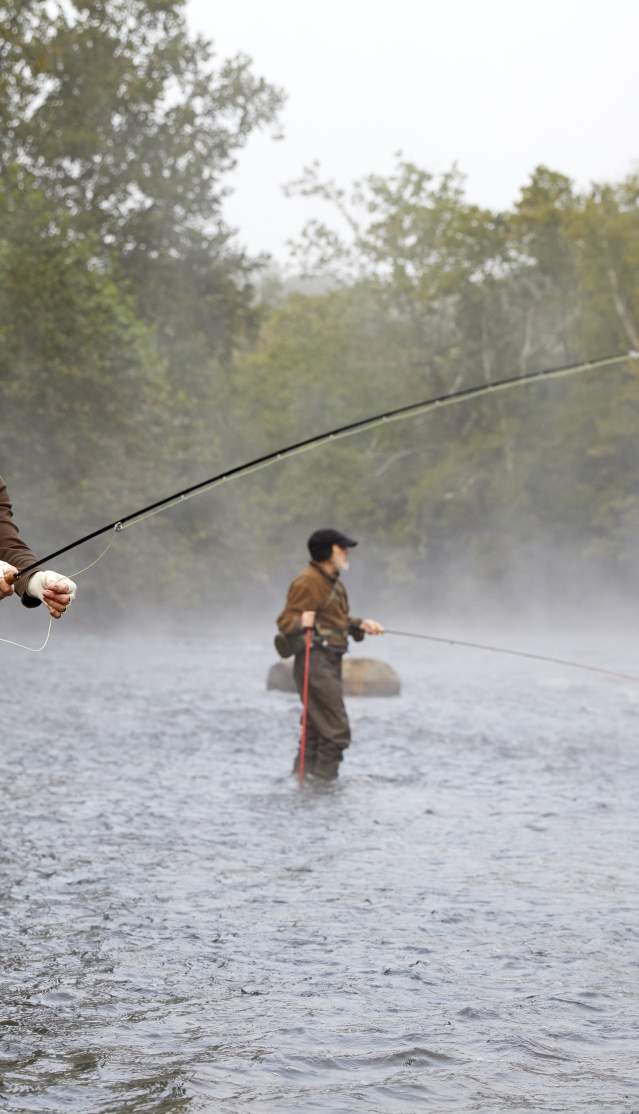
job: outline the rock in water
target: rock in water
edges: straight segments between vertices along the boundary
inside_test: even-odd
[[[396,671],[388,664],[377,659],[357,658],[347,658],[344,662],[344,690],[347,695],[378,696],[392,696],[399,695],[401,688],[400,678]]]
[[[390,696],[399,695],[401,688],[400,678],[396,671],[386,663],[375,659],[345,657],[343,665],[344,693],[351,696]],[[288,692],[296,692],[293,674],[293,661],[279,661],[270,667],[267,677],[267,689]]]
[[[275,690],[285,692],[295,692],[296,688],[293,675],[292,660],[286,661],[279,661],[272,665],[268,671],[266,683],[267,690]]]

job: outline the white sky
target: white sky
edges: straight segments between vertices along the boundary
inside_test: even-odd
[[[395,151],[435,172],[456,161],[467,175],[469,199],[491,207],[509,206],[536,164],[543,162],[586,185],[589,181],[621,177],[639,166],[639,0],[377,0],[187,0],[187,16],[191,27],[211,37],[223,57],[241,51],[253,57],[256,71],[289,93],[283,116],[284,140],[277,143],[264,134],[253,138],[241,156],[226,214],[250,251],[267,251],[284,261],[287,242],[310,217],[327,218],[329,214],[320,202],[283,197],[282,184],[300,176],[303,166],[318,158],[325,174],[346,185],[359,176],[390,171]]]

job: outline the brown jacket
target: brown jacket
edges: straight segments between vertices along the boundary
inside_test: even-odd
[[[316,612],[316,630],[330,645],[346,650],[349,634],[359,641],[365,636],[359,628],[361,620],[350,615],[347,593],[338,575],[332,577],[323,571],[316,562],[312,561],[290,585],[285,606],[277,620],[278,627],[287,634],[299,633],[301,629],[301,613],[311,610]]]
[[[0,476],[0,559],[13,565],[18,569],[25,568],[34,563],[37,559],[20,537],[18,530],[14,523],[12,509],[6,486]],[[16,591],[20,595],[25,606],[34,607],[39,605],[40,601],[26,594],[26,587],[30,577],[19,577],[16,581]]]

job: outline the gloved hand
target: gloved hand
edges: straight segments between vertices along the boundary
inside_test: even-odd
[[[0,560],[0,600],[14,593],[13,583],[18,570],[12,565],[6,562]]]
[[[384,627],[378,621],[371,619],[363,619],[360,624],[360,629],[370,635],[380,635],[384,633]]]
[[[76,596],[77,587],[74,581],[52,570],[34,572],[27,585],[27,594],[40,600],[44,603],[52,618],[61,618],[69,604]]]

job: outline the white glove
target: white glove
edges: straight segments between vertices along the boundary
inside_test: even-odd
[[[0,560],[0,600],[4,599],[13,594],[14,590],[13,585],[17,571],[14,566],[6,562]]]
[[[28,582],[27,593],[43,602],[44,598],[43,593],[45,588],[49,588],[55,585],[60,588],[65,588],[69,593],[71,601],[75,599],[77,587],[74,581],[51,570],[35,572]]]

